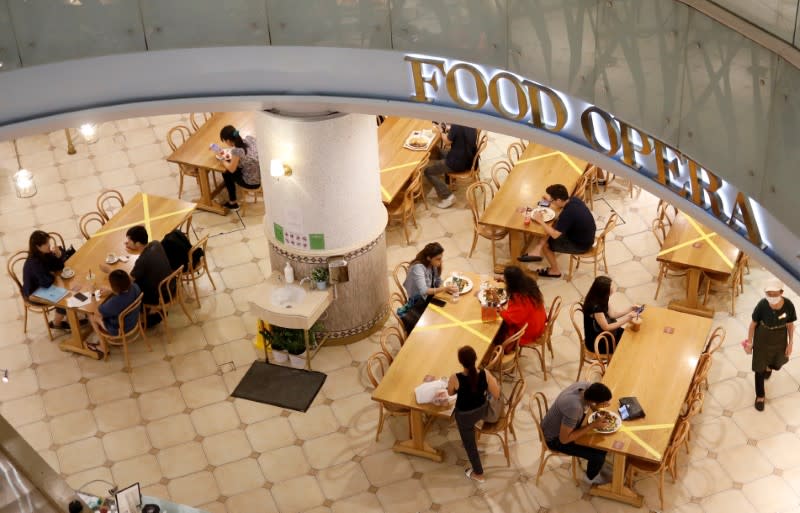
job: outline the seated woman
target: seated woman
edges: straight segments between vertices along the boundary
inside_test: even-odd
[[[406,333],[410,333],[433,295],[443,291],[456,292],[456,286],[446,287],[442,285],[442,266],[444,249],[439,243],[433,242],[427,244],[415,257],[410,264],[407,276],[403,284],[408,298],[408,303],[398,311],[406,329]]]
[[[23,278],[22,293],[26,299],[39,288],[46,288],[52,286],[55,280],[55,274],[64,270],[63,249],[52,243],[49,233],[37,229],[29,236],[29,254],[23,265]],[[66,310],[57,307],[54,320],[49,322],[50,328],[69,331],[70,327],[65,318]]]
[[[88,344],[91,349],[100,352],[104,355],[108,352],[105,336],[116,336],[120,335],[119,315],[134,302],[141,293],[140,287],[132,281],[128,273],[123,270],[118,269],[111,272],[108,279],[111,290],[101,289],[101,297],[107,297],[104,301],[90,317],[90,321],[99,340],[99,350],[96,345]],[[128,314],[124,320],[123,331],[128,332],[134,328],[139,318],[140,310],[136,309]]]
[[[634,317],[638,305],[632,305],[627,312],[609,312],[609,297],[616,291],[612,289],[612,279],[606,276],[597,276],[586,295],[583,304],[585,346],[591,353],[595,351],[595,339],[602,331],[609,331],[614,335],[615,341],[619,342],[624,330],[622,326]],[[600,354],[606,354],[614,351],[605,351],[610,348],[601,348]]]
[[[236,128],[227,124],[220,132],[220,139],[226,144],[233,147],[230,152],[230,159],[225,159],[221,161],[226,170],[223,174],[223,180],[228,193],[229,201],[224,204],[227,209],[238,210],[236,185],[248,189],[258,189],[261,184],[260,166],[256,141],[254,137],[248,136],[243,139]]]
[[[501,337],[495,340],[500,343],[518,331],[527,323],[527,330],[520,340],[520,345],[528,345],[536,341],[544,331],[547,322],[543,296],[536,281],[524,273],[522,269],[516,266],[509,266],[504,269],[503,277],[506,284],[506,290],[509,299],[504,308],[500,309],[499,313],[504,321]],[[514,351],[514,347],[507,347],[503,349],[507,354]]]

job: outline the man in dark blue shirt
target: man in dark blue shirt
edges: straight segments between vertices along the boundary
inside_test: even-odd
[[[541,261],[543,256],[548,262],[551,267],[538,271],[539,276],[559,278],[561,274],[556,257],[556,253],[581,254],[586,252],[593,246],[596,229],[596,223],[591,212],[582,200],[576,197],[570,197],[566,187],[561,184],[547,186],[545,198],[551,202],[551,206],[562,210],[554,227],[544,222],[541,212],[534,213],[532,220],[540,224],[548,236],[540,241],[531,253],[520,256],[518,260],[525,262],[532,262]]]
[[[442,149],[441,159],[431,161],[424,171],[425,175],[435,189],[440,202],[436,205],[440,208],[449,208],[455,202],[455,197],[444,180],[444,174],[451,172],[461,172],[471,169],[477,150],[477,129],[456,125],[452,125],[443,135],[443,143],[446,148],[449,144],[449,150]]]

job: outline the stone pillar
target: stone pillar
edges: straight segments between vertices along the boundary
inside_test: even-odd
[[[332,342],[357,340],[366,336],[382,323],[387,314],[388,291],[386,249],[384,232],[387,220],[386,210],[381,201],[377,133],[374,116],[354,114],[330,114],[304,117],[262,113],[256,117],[256,136],[259,146],[265,202],[265,226],[272,269],[280,272],[288,260],[294,269],[296,280],[309,276],[314,267],[326,266],[328,256],[342,255],[349,261],[349,282],[337,285],[337,297],[320,320]],[[269,162],[278,158],[293,169],[291,176],[271,177]]]

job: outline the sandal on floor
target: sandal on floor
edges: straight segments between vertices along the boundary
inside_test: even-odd
[[[101,360],[105,359],[106,355],[99,347],[99,344],[95,343],[91,343],[87,342],[86,345],[88,349],[94,351],[98,356],[100,360]],[[110,350],[109,348],[109,352],[110,354]]]
[[[71,331],[71,329],[69,323],[65,321],[63,321],[58,325],[55,324],[54,321],[49,321],[49,325],[50,329],[57,329],[67,331]]]
[[[467,468],[469,469],[465,469],[465,474],[468,479],[481,483],[485,482],[485,478],[482,476],[478,476],[474,473],[472,468]]]
[[[754,406],[757,411],[764,411],[765,399],[766,398],[756,398]]]
[[[531,255],[523,254],[517,258],[518,261],[523,262],[537,262],[542,261],[543,257],[536,255]]]
[[[550,274],[550,268],[547,268],[543,269],[539,269],[537,272],[538,276],[542,277],[555,278],[561,278],[562,274],[561,273],[557,274]]]

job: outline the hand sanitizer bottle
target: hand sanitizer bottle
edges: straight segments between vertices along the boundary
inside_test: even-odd
[[[286,262],[284,269],[284,276],[286,284],[290,284],[294,282],[294,273],[293,269],[289,263],[290,262]]]

